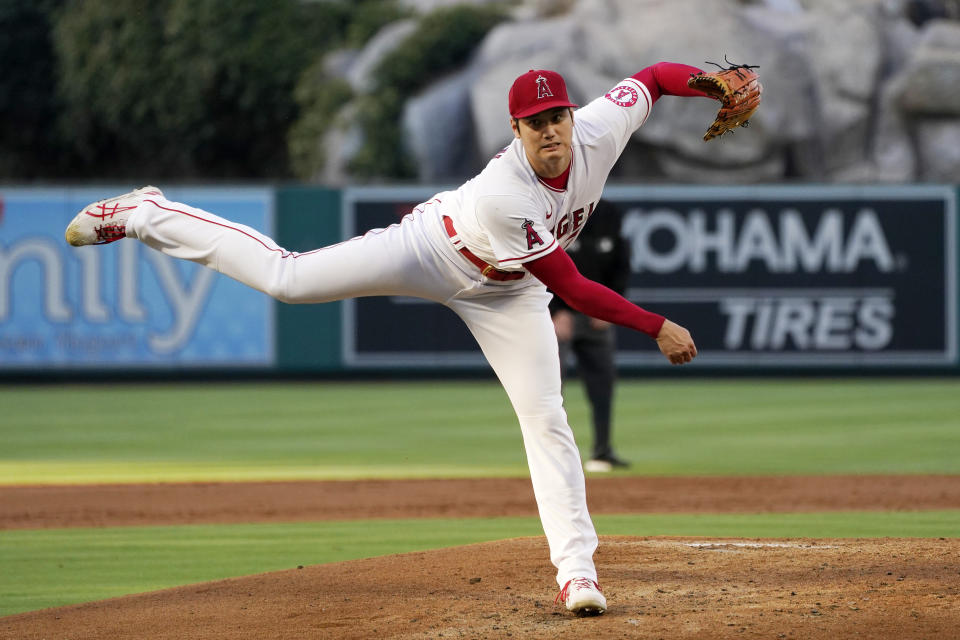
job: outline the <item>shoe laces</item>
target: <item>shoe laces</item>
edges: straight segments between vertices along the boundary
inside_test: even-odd
[[[576,588],[593,588],[602,593],[602,589],[598,583],[587,578],[580,577],[569,580],[563,587],[555,599],[555,605],[561,601],[566,602],[571,584]]]
[[[98,240],[93,244],[107,244],[121,239],[125,237],[125,225],[112,224],[112,225],[105,224],[94,228]]]

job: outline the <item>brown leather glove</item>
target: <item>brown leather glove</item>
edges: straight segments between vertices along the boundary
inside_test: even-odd
[[[690,88],[701,91],[707,95],[720,101],[722,105],[715,119],[704,136],[705,141],[724,134],[739,126],[747,127],[749,119],[757,109],[761,100],[762,86],[759,81],[759,75],[752,70],[759,67],[747,65],[734,65],[727,60],[731,66],[725,68],[715,63],[709,63],[720,67],[720,72],[700,73],[691,77],[687,84]]]

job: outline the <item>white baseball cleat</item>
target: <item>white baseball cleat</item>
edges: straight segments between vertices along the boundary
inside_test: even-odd
[[[582,616],[599,615],[606,611],[606,600],[598,583],[588,578],[579,577],[569,580],[560,591],[555,600],[558,604],[561,600],[568,610]]]
[[[607,461],[600,459],[591,459],[584,464],[584,470],[588,472],[601,473],[607,473],[613,471],[613,464]]]
[[[65,235],[66,241],[73,246],[83,246],[110,243],[126,237],[126,224],[130,215],[143,200],[151,196],[163,198],[161,190],[152,186],[146,186],[122,195],[92,203],[79,212],[66,228]]]

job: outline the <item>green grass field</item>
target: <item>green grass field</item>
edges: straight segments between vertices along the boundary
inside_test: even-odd
[[[0,486],[13,484],[377,477],[526,476],[520,433],[503,391],[494,382],[197,384],[0,387]],[[615,440],[621,453],[635,464],[627,473],[652,475],[886,473],[960,473],[960,379],[625,381],[618,388]],[[174,527],[0,531],[0,615],[213,579],[312,564],[542,533],[535,518],[382,521]],[[595,517],[600,534],[762,537],[866,537],[881,536],[960,537],[959,510],[930,512],[730,515],[639,515]],[[567,409],[582,449],[589,446],[588,414],[581,389],[573,384],[567,391]]]
[[[517,537],[543,535],[537,518],[500,518],[396,520],[370,520],[343,522],[44,530],[0,532],[0,565],[5,569],[0,581],[0,616],[26,611],[225,578],[310,565]],[[960,537],[960,510],[927,512],[729,515],[721,514],[594,516],[599,535],[734,537]]]
[[[49,386],[0,388],[0,484],[379,477],[522,476],[527,474],[519,430],[503,390],[493,382],[413,383],[212,384],[199,382],[186,385]],[[620,453],[635,463],[631,473],[652,475],[874,473],[960,473],[960,379],[922,380],[625,381],[618,388],[614,438]],[[588,414],[582,391],[573,384],[567,394],[567,409],[581,448],[589,448]]]

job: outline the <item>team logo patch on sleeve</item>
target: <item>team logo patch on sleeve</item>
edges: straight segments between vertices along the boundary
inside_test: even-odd
[[[638,91],[634,88],[628,85],[619,85],[606,94],[605,97],[616,104],[622,107],[630,107],[637,103],[639,96]]]
[[[530,219],[525,219],[521,226],[525,231],[528,250],[532,250],[535,244],[541,246],[544,244],[542,239],[533,227],[533,223]]]

